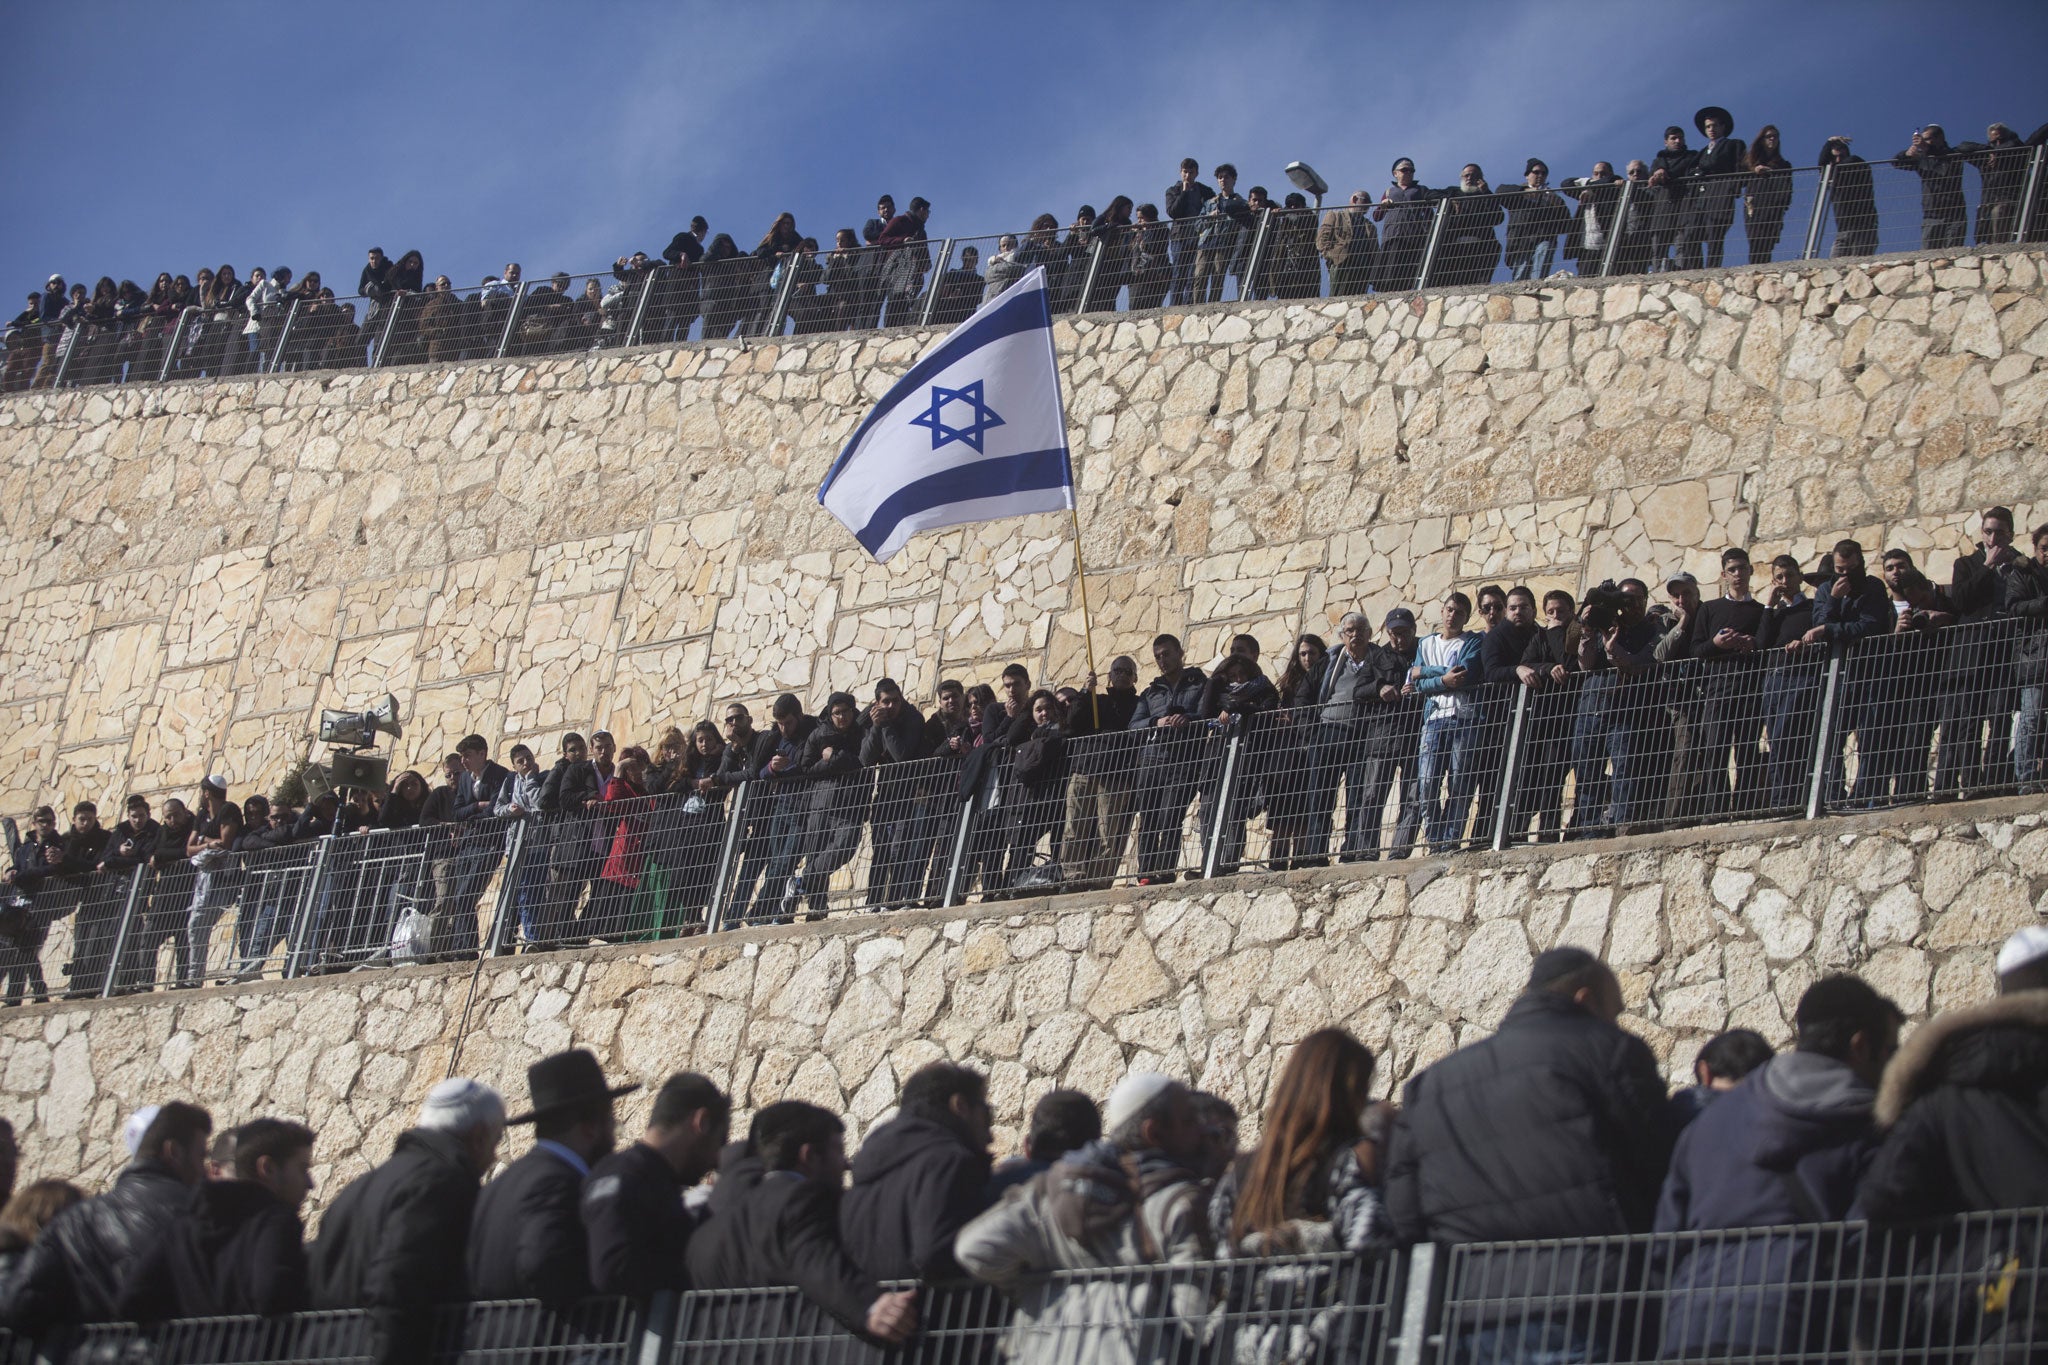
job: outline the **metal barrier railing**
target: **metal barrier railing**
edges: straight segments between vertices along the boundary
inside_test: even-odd
[[[1060,227],[881,246],[753,251],[688,264],[624,257],[609,271],[461,290],[340,298],[299,287],[253,319],[244,309],[158,308],[133,317],[25,326],[8,339],[8,388],[147,382],[574,353],[612,347],[953,325],[990,291],[1043,264],[1052,282],[1055,313],[1090,313],[1483,285],[1569,272],[1586,277],[2048,241],[2048,148],[2016,145],[1918,162],[1885,156],[1651,183],[1650,177],[1566,178],[1547,186],[1432,187],[1412,199],[1316,209],[1273,207],[1244,214]]]
[[[1541,1359],[1611,1361],[1916,1362],[1925,1365],[2040,1359],[2048,1347],[2048,1213],[2026,1209],[1978,1213],[1927,1225],[1894,1228],[1851,1222],[1341,1253],[1113,1267],[1035,1275],[1002,1285],[955,1283],[918,1286],[918,1332],[899,1347],[883,1348],[792,1287],[662,1293],[644,1306],[613,1298],[554,1308],[530,1301],[449,1306],[438,1312],[431,1357],[503,1365],[677,1365],[759,1359],[785,1365],[1110,1361],[1141,1365],[1266,1365],[1348,1361],[1368,1365],[1476,1365]],[[350,1309],[277,1318],[209,1319],[71,1329],[35,1343],[0,1333],[0,1360],[151,1360],[189,1365],[288,1365],[370,1360],[375,1340],[369,1313]]]
[[[604,943],[651,941],[846,912],[953,906],[1028,896],[1482,849],[1766,818],[1813,816],[1953,797],[2048,791],[2046,688],[2020,682],[2048,665],[2048,635],[2005,617],[1933,629],[1913,613],[1851,646],[1808,645],[1650,663],[1655,632],[1644,626],[1556,676],[1415,694],[1392,685],[1350,702],[1073,736],[1037,731],[1029,742],[860,766],[861,732],[809,772],[744,774],[548,817],[522,816],[364,832],[70,878],[51,875],[18,905],[13,947],[0,943],[10,1004],[67,978],[73,995],[109,995],[174,985],[284,977]]]

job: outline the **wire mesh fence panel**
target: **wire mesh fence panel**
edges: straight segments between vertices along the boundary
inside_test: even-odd
[[[0,997],[8,1004],[99,995],[104,987],[119,923],[136,883],[135,869],[125,868],[76,876],[52,875],[26,878],[5,889],[8,901],[0,907]]]
[[[979,871],[985,889],[1090,889],[1115,883],[1159,884],[1202,874],[1209,830],[1214,826],[1231,746],[1232,730],[1186,716],[1168,716],[1168,723],[1145,729],[1080,736],[1064,743],[1063,761],[1046,777],[1014,771],[997,796],[1010,812],[1001,823],[1001,865],[991,878],[992,857],[986,857]],[[1041,838],[1049,843],[1042,868],[1037,852]],[[994,841],[985,841],[982,849],[992,853]]]
[[[285,962],[282,946],[303,901],[321,848],[316,840],[243,852],[208,852],[194,860],[185,927],[187,939],[182,955],[173,950],[178,973],[177,984],[188,985],[256,979],[268,971],[281,974]]]
[[[1057,1362],[1114,1360],[1182,1365],[1282,1365],[1286,1362],[1378,1361],[1389,1337],[1396,1282],[1394,1259],[1327,1255],[1057,1272],[1004,1285],[946,1284],[922,1287],[918,1301],[919,1331],[903,1346],[886,1351],[852,1332],[795,1289],[695,1292],[684,1296],[673,1356],[675,1365],[714,1360],[823,1365],[890,1359],[929,1365],[1053,1365]]]
[[[1380,681],[1393,695],[1384,698],[1377,686],[1349,698],[1339,695],[1323,706],[1279,711],[1256,717],[1248,735],[1249,783],[1262,785],[1270,866],[1283,869],[1408,856],[1426,836],[1420,771],[1425,699],[1402,694],[1393,674]],[[1448,766],[1440,763],[1436,771],[1440,801],[1454,799]],[[1234,864],[1227,853],[1218,855],[1219,871]],[[1439,758],[1451,757],[1456,743],[1440,749]],[[1438,742],[1458,737],[1439,728]],[[1466,745],[1467,779],[1473,750]]]
[[[1933,629],[1922,612],[1898,612],[1894,633],[1866,638],[1845,655],[1833,719],[1822,797],[1824,808],[1837,810],[1879,807],[1941,797],[1994,795],[2015,788],[2029,763],[2038,768],[2040,690],[2021,688],[2022,650],[2028,639],[2019,619],[2003,618]]]
[[[368,831],[338,837],[330,841],[318,884],[304,908],[296,933],[294,974],[315,974],[408,960],[418,956],[420,917],[432,910],[433,898],[428,856],[440,843],[434,826]]]
[[[1940,1225],[1896,1230],[1854,1223],[1718,1230],[1645,1236],[1457,1246],[1450,1250],[1438,1316],[1439,1359],[1485,1363],[1547,1356],[1559,1359],[1829,1362],[1842,1360],[1944,1362],[2039,1359],[2048,1346],[2048,1276],[2043,1272],[2044,1215],[2037,1209],[1971,1215]]]
[[[623,1365],[637,1354],[640,1345],[641,1315],[630,1301],[622,1299],[589,1299],[559,1308],[532,1301],[476,1303],[443,1310],[437,1325],[436,1360],[468,1365],[569,1365]]]
[[[376,301],[358,296],[336,297],[316,288],[301,296],[287,330],[282,327],[272,365],[273,372],[313,371],[362,368],[369,362],[369,347],[376,336],[372,315]]]
[[[727,794],[716,789],[701,793],[681,790],[591,805],[582,818],[531,825],[514,900],[522,942],[538,947],[600,939],[606,942],[645,941],[701,932],[724,844]]]

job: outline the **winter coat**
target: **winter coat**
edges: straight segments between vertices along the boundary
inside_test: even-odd
[[[600,872],[602,880],[625,887],[638,887],[641,873],[645,824],[654,804],[644,790],[615,775],[607,784],[604,793],[604,819],[612,825],[606,845],[607,853]]]
[[[120,1294],[133,1266],[173,1225],[191,1215],[195,1207],[196,1191],[159,1161],[144,1157],[124,1168],[108,1192],[67,1208],[47,1225],[0,1296],[0,1320],[22,1335],[35,1335],[55,1325],[120,1321]]]
[[[1507,220],[1505,239],[1506,259],[1511,263],[1528,258],[1537,244],[1546,241],[1553,242],[1570,227],[1572,212],[1553,189],[1525,187],[1503,191],[1502,200]]]
[[[434,1308],[467,1299],[466,1253],[480,1178],[454,1134],[416,1128],[400,1134],[390,1159],[343,1189],[323,1217],[320,1234],[310,1251],[315,1308],[368,1308],[375,1365],[425,1365],[432,1358]]]
[[[1171,715],[1184,715],[1192,720],[1198,710],[1208,677],[1200,667],[1186,665],[1172,683],[1163,677],[1156,678],[1139,696],[1127,726],[1131,731],[1155,731],[1146,742],[1148,761],[1169,761],[1168,746],[1162,742],[1170,732],[1157,729],[1157,721]]]
[[[1924,218],[1934,220],[1962,220],[1966,215],[1962,171],[1967,159],[1957,148],[1942,142],[1931,146],[1925,146],[1916,156],[1909,148],[1896,153],[1891,163],[1895,168],[1919,174],[1922,184],[1922,209]]]
[[[603,782],[596,769],[588,760],[574,763],[563,759],[557,761],[543,780],[541,792],[541,811],[551,816],[570,816],[582,814],[587,806],[600,800]]]
[[[1656,1232],[1767,1228],[1847,1218],[1877,1141],[1871,1115],[1877,1092],[1840,1061],[1814,1053],[1794,1052],[1778,1055],[1704,1109],[1679,1138],[1657,1212]],[[1788,1303],[1786,1285],[1812,1254],[1812,1236],[1784,1234],[1704,1242],[1680,1260],[1668,1281],[1673,1296],[1664,1313],[1664,1354],[1668,1358],[1803,1350],[1806,1315],[1798,1302]]]
[[[1530,991],[1514,1001],[1495,1034],[1432,1065],[1408,1081],[1389,1151],[1386,1200],[1401,1240],[1455,1243],[1618,1235],[1649,1230],[1670,1154],[1665,1088],[1653,1055],[1643,1041],[1559,995]],[[1535,1293],[1617,1289],[1625,1260],[1619,1253],[1570,1254],[1567,1260],[1533,1249],[1474,1261],[1473,1273],[1485,1282],[1460,1286],[1460,1297],[1496,1299]]]
[[[1208,677],[1194,713],[1195,718],[1205,721],[1214,721],[1220,714],[1228,714],[1240,725],[1251,716],[1275,709],[1279,703],[1279,695],[1272,682],[1261,672],[1256,672],[1252,678],[1239,682],[1230,682],[1220,673]]]
[[[793,1285],[850,1330],[861,1331],[869,1308],[881,1295],[881,1287],[854,1262],[840,1238],[839,1191],[789,1171],[769,1171],[738,1142],[727,1147],[710,1200],[710,1220],[690,1239],[687,1260],[692,1287],[699,1290],[738,1289]],[[776,1335],[766,1322],[760,1335]]]
[[[1274,1236],[1254,1231],[1239,1243],[1233,1226],[1243,1178],[1249,1169],[1253,1154],[1240,1156],[1217,1183],[1208,1205],[1209,1222],[1221,1256],[1229,1258],[1336,1251],[1362,1251],[1393,1237],[1380,1191],[1367,1181],[1356,1146],[1336,1142],[1321,1154],[1297,1199],[1290,1196],[1291,1214],[1284,1235]]]
[[[852,1162],[852,1184],[841,1201],[841,1235],[848,1252],[870,1277],[879,1280],[914,1279],[933,1281],[961,1278],[953,1253],[953,1241],[961,1229],[986,1207],[991,1158],[951,1126],[920,1115],[901,1113],[872,1131]]]
[[[1990,1209],[2036,1207],[2048,1204],[2048,989],[2012,993],[1974,1007],[1941,1013],[1914,1032],[1888,1066],[1876,1103],[1876,1121],[1884,1137],[1862,1185],[1860,1203],[1873,1221],[1896,1223]]]
[[[1842,597],[1835,596],[1830,585],[1815,588],[1810,626],[1825,628],[1825,640],[1834,649],[1843,650],[1867,637],[1881,636],[1892,631],[1896,617],[1881,580],[1866,573],[1852,582],[1850,591]]]
[[[1149,1277],[1065,1276],[1046,1278],[1046,1272],[1160,1264],[1186,1265],[1212,1257],[1202,1185],[1153,1151],[1125,1155],[1104,1140],[1066,1155],[1047,1172],[1008,1192],[1002,1201],[961,1229],[954,1254],[968,1274],[1004,1289],[1016,1308],[1003,1356],[1012,1365],[1122,1365],[1193,1357],[1193,1343],[1209,1305],[1205,1287],[1184,1281],[1173,1285]]]
[[[696,1219],[683,1207],[681,1178],[665,1157],[643,1142],[635,1142],[597,1162],[582,1190],[580,1212],[589,1251],[588,1276],[593,1292],[602,1295],[618,1295],[644,1301],[660,1290],[683,1290],[688,1284],[685,1257]]]
[[[172,1219],[137,1261],[124,1284],[119,1307],[122,1318],[151,1324],[171,1319],[242,1315],[275,1316],[303,1311],[310,1305],[303,1225],[296,1213],[262,1185],[243,1180],[220,1180],[200,1186],[191,1216]]]
[[[468,1245],[469,1292],[479,1300],[537,1299],[559,1310],[591,1294],[588,1242],[580,1210],[585,1176],[555,1152],[537,1145],[483,1187],[475,1203]]]
[[[2022,633],[2018,649],[2016,679],[2019,686],[2048,686],[2048,568],[2029,557],[2005,566],[2003,596],[2007,613],[2019,620]]]

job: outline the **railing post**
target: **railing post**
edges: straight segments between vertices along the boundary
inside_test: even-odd
[[[1438,250],[1449,210],[1449,198],[1438,199],[1436,210],[1420,267],[1415,288],[1419,290],[1426,288],[1429,275]]]
[[[1624,177],[1613,213],[1614,221],[1605,225],[1606,245],[1602,255],[1600,273],[1603,278],[1613,275],[1634,192],[1634,181]]]
[[[1833,769],[1832,752],[1833,732],[1838,722],[1839,691],[1841,655],[1831,651],[1823,684],[1822,704],[1815,734],[1815,751],[1805,818],[1814,819],[1820,814],[1825,804],[1825,790]]]
[[[1810,218],[1802,259],[1815,259],[1819,253],[1819,245],[1826,212],[1831,196],[1833,165],[1822,166],[1813,208]]]
[[[521,820],[512,824],[507,832],[507,850],[501,873],[500,885],[490,933],[482,955],[494,957],[506,955],[509,949],[505,946],[511,925],[517,918],[519,885],[523,872],[527,822]]]
[[[675,1290],[660,1290],[651,1297],[642,1324],[633,1365],[667,1365],[674,1343],[677,1339],[682,1296]]]
[[[59,357],[57,370],[51,382],[51,388],[62,387],[74,357],[85,342],[86,324],[82,319],[70,329],[70,334],[67,342],[62,343],[63,354]]]
[[[621,343],[622,348],[638,344],[642,333],[644,319],[658,280],[669,267],[664,264],[650,269],[641,281],[641,287],[627,332]]]
[[[980,796],[978,792],[971,795],[962,803],[960,819],[955,839],[953,855],[950,861],[941,908],[952,908],[956,901],[976,804]]]
[[[1525,684],[1517,688],[1516,699],[1497,802],[1494,828],[1490,833],[1490,848],[1497,853],[1505,848],[1508,829],[1512,822],[1512,811],[1523,744],[1525,722],[1531,689]]]
[[[150,864],[146,861],[136,865],[122,915],[113,943],[100,998],[111,998],[119,978],[119,969],[127,949],[140,892]]]
[[[1394,1337],[1390,1342],[1393,1365],[1422,1365],[1430,1359],[1429,1347],[1436,1308],[1441,1300],[1442,1250],[1433,1243],[1421,1242],[1407,1249],[1405,1260],[1405,1280]]]
[[[197,310],[189,306],[180,312],[177,322],[168,339],[158,378],[158,382],[167,382],[169,373],[176,359],[178,347],[182,339],[188,320]]]
[[[1076,301],[1075,312],[1080,313],[1087,311],[1087,304],[1097,280],[1106,245],[1105,238],[1097,237],[1091,245],[1090,254],[1081,289]]]
[[[1239,301],[1252,299],[1254,285],[1267,248],[1274,209],[1270,206],[1261,211],[1253,242],[1240,279]]]
[[[1232,800],[1234,780],[1242,739],[1241,731],[1231,734],[1216,798],[1214,815],[1205,842],[1202,875],[1205,880],[1213,878]]]
[[[308,941],[318,928],[314,912],[327,879],[327,862],[336,836],[327,835],[320,838],[306,887],[287,933],[287,951],[283,975],[288,979],[301,975],[305,969],[307,956],[312,945]]]
[[[284,356],[302,299],[298,297],[293,297],[288,312],[271,354],[259,362],[259,373],[276,373],[281,369]]]
[[[790,303],[794,295],[795,281],[799,271],[799,260],[804,254],[800,248],[787,259],[787,267],[773,299],[763,333],[764,337],[779,337],[787,321]]]
[[[505,358],[515,331],[526,294],[523,285],[514,288],[513,299],[508,315],[494,358],[499,359]]]
[[[950,237],[943,240],[937,263],[932,267],[919,317],[919,326],[924,327],[930,326],[943,278],[950,266],[955,239]]]
[[[710,896],[706,910],[706,933],[714,933],[723,929],[727,898],[730,893],[740,834],[745,825],[745,808],[752,783],[742,783],[735,790],[732,798],[728,803],[728,820]]]
[[[2028,172],[2024,184],[2023,195],[2014,238],[2014,243],[2025,242],[2032,225],[2037,200],[2040,196],[2044,174],[2044,163],[2048,163],[2048,145],[2034,147]]]
[[[398,293],[393,295],[390,309],[384,326],[377,341],[375,351],[369,362],[369,368],[379,368],[385,363],[391,338],[405,301],[410,295],[403,293]]]

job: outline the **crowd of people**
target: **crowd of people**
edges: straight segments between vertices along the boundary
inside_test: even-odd
[[[54,920],[77,914],[67,994],[148,988],[167,943],[175,986],[207,980],[216,928],[236,908],[227,978],[259,976],[293,926],[288,904],[304,883],[262,871],[291,845],[381,830],[414,841],[411,865],[386,857],[319,905],[298,948],[311,971],[391,960],[404,904],[402,958],[454,958],[479,951],[479,903],[506,860],[508,826],[525,827],[512,893],[522,946],[536,950],[700,932],[723,865],[724,923],[776,923],[833,909],[833,880],[867,848],[865,907],[890,908],[1108,886],[1129,868],[1140,885],[1241,868],[1251,820],[1263,815],[1274,870],[1456,851],[1487,842],[1573,839],[1804,811],[1818,770],[1824,810],[2048,787],[2048,524],[2016,546],[2014,512],[1996,505],[1979,513],[1979,543],[1937,587],[1904,549],[1886,549],[1873,573],[1858,542],[1842,540],[1809,572],[1787,554],[1771,559],[1766,590],[1747,550],[1726,549],[1714,598],[1686,571],[1666,576],[1661,602],[1638,577],[1572,594],[1487,584],[1475,594],[1446,593],[1426,634],[1412,609],[1342,616],[1334,645],[1304,634],[1269,677],[1258,638],[1238,633],[1212,670],[1190,662],[1175,635],[1154,638],[1150,684],[1127,655],[1078,687],[1036,688],[1024,664],[1007,665],[994,685],[942,679],[927,716],[885,677],[867,704],[840,690],[815,714],[794,694],[778,696],[763,728],[743,702],[643,746],[567,733],[549,767],[523,742],[497,763],[484,736],[469,735],[443,760],[437,784],[408,769],[380,797],[368,790],[230,798],[226,780],[209,776],[193,804],[129,796],[121,823],[103,829],[94,802],[77,802],[68,833],[45,805],[0,878],[0,966],[7,1003],[48,997],[39,953]],[[1189,865],[1183,827],[1197,810],[1206,860]],[[1846,665],[1824,728],[1828,659]],[[371,863],[344,839],[330,870]]]
[[[732,1099],[706,1076],[682,1071],[660,1085],[639,1139],[619,1147],[616,1101],[639,1086],[611,1082],[588,1050],[551,1054],[528,1068],[529,1107],[514,1116],[491,1086],[463,1077],[436,1083],[386,1160],[335,1193],[309,1246],[301,1222],[317,1135],[297,1120],[263,1115],[218,1133],[206,1108],[176,1099],[136,1112],[122,1132],[131,1161],[96,1198],[53,1176],[14,1192],[0,1215],[0,1323],[33,1338],[82,1324],[364,1309],[378,1365],[429,1360],[437,1308],[468,1301],[533,1300],[561,1312],[590,1297],[792,1286],[848,1330],[885,1345],[913,1337],[930,1287],[967,1278],[1000,1288],[1016,1313],[1007,1357],[1028,1362],[1173,1360],[1210,1335],[1214,1279],[1059,1278],[1053,1272],[1233,1261],[1274,1280],[1234,1331],[1283,1333],[1235,1359],[1316,1360],[1315,1324],[1342,1282],[1271,1261],[1316,1253],[1378,1253],[1405,1244],[1519,1243],[1453,1292],[1501,1309],[1462,1331],[1461,1360],[1601,1360],[1609,1323],[1635,1290],[1658,1290],[1662,1358],[1798,1353],[1828,1339],[1842,1350],[1849,1294],[1799,1295],[1801,1277],[1852,1278],[1865,1257],[1852,1242],[1810,1259],[1814,1223],[1866,1219],[1882,1225],[2048,1205],[2048,926],[2014,934],[1997,955],[1998,998],[1937,1016],[1901,1047],[1902,1011],[1856,975],[1823,976],[1799,996],[1786,1053],[1746,1030],[1715,1037],[1698,1055],[1694,1087],[1671,1098],[1648,1045],[1623,1028],[1623,985],[1595,955],[1574,946],[1544,950],[1497,1030],[1415,1073],[1394,1103],[1374,1100],[1376,1055],[1343,1028],[1312,1031],[1289,1051],[1271,1086],[1255,1148],[1240,1152],[1240,1116],[1229,1101],[1154,1071],[1129,1073],[1103,1099],[1055,1089],[1037,1099],[1020,1152],[995,1162],[989,1079],[969,1064],[935,1061],[907,1075],[896,1107],[848,1159],[841,1116],[800,1099],[765,1103],[731,1142]],[[1969,1307],[1964,1344],[2038,1351],[2047,1305],[2009,1270],[1999,1309]],[[1613,1238],[1642,1233],[1704,1234],[1765,1228],[1752,1238],[1674,1240],[1667,1256],[1646,1259]],[[2039,1223],[1996,1244],[2027,1277],[2040,1274]],[[1849,1324],[1869,1347],[1910,1326],[1893,1317]],[[534,1142],[497,1170],[507,1127],[530,1125]],[[1964,1314],[1967,1285],[1916,1306]],[[752,1332],[772,1334],[780,1316],[751,1311]]]
[[[1794,197],[1793,170],[1774,124],[1742,140],[1728,110],[1713,105],[1696,112],[1697,148],[1682,125],[1670,125],[1656,154],[1551,184],[1548,164],[1528,157],[1518,184],[1492,184],[1474,162],[1447,188],[1424,185],[1411,158],[1397,158],[1381,194],[1357,190],[1344,206],[1321,213],[1297,190],[1276,201],[1262,184],[1239,193],[1237,168],[1219,162],[1206,183],[1192,157],[1156,203],[1117,194],[1101,211],[1084,203],[1064,230],[1057,215],[1040,214],[1027,231],[937,261],[927,229],[932,204],[883,195],[861,229],[839,228],[829,249],[783,212],[751,250],[698,215],[656,256],[640,250],[617,258],[607,280],[557,273],[529,289],[516,262],[462,294],[446,274],[429,278],[418,250],[393,259],[371,247],[353,298],[339,297],[318,273],[254,267],[243,280],[232,265],[158,277],[149,288],[103,275],[90,288],[53,274],[8,326],[0,389],[131,381],[527,355],[615,345],[760,335],[787,326],[799,334],[923,322],[952,326],[1035,267],[1046,267],[1057,312],[1111,310],[1126,290],[1131,310],[1217,302],[1235,279],[1238,299],[1308,298],[1421,288],[1428,242],[1440,238],[1428,285],[1485,284],[1504,265],[1512,279],[1542,278],[1567,262],[1581,275],[1720,267],[1739,216],[1751,265],[1774,259]],[[1972,235],[1963,172],[1974,166],[1980,181],[1973,241],[1982,245],[2018,239],[2033,158],[2048,141],[2048,123],[2025,138],[1995,122],[1982,140],[1951,144],[1939,124],[1923,127],[1886,163],[1920,179],[1922,248],[1958,248]],[[1837,258],[1879,250],[1873,168],[1837,135],[1823,142]],[[2048,241],[2048,177],[2039,178],[2027,237]]]

